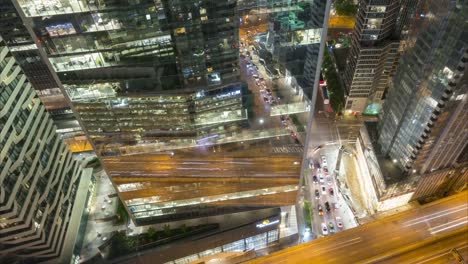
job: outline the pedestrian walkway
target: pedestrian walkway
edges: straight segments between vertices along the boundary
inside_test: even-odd
[[[126,228],[126,224],[118,225],[114,225],[114,221],[118,203],[118,197],[114,195],[115,193],[115,189],[103,169],[94,173],[95,180],[96,180],[92,196],[90,199],[89,210],[88,222],[87,224],[80,256],[80,261],[81,263],[94,257],[97,255],[101,254],[99,247],[107,243],[112,236],[113,232],[127,229]]]

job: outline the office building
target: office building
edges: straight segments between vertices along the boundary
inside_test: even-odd
[[[159,222],[275,207],[293,204],[296,199],[304,149],[297,143],[305,137],[306,122],[285,128],[279,116],[289,112],[282,110],[295,102],[275,91],[263,96],[258,87],[264,85],[274,90],[276,80],[268,80],[267,74],[252,73],[253,61],[258,68],[260,59],[254,52],[263,53],[254,43],[256,37],[266,33],[268,21],[281,18],[276,11],[259,7],[267,18],[258,20],[264,30],[245,34],[250,29],[241,23],[237,2],[233,0],[176,1],[168,0],[146,1],[86,1],[64,0],[36,2],[28,0],[19,0],[15,5],[29,31],[44,49],[40,49],[60,86],[67,94],[82,124],[135,223]],[[307,92],[312,95],[312,87],[319,73],[321,40],[329,1],[301,1],[301,6],[289,4],[288,10],[302,20],[302,26],[289,27],[289,48],[310,49],[302,63],[302,77],[310,81]],[[307,120],[308,110],[304,107],[295,115],[302,115],[301,120]],[[303,9],[316,12],[313,17]],[[315,45],[314,50],[308,47],[311,42]]]
[[[463,23],[458,22],[466,20],[466,4],[449,1],[440,1],[440,3],[422,5],[421,13],[431,16],[415,20],[410,38],[412,42],[410,44],[411,48],[402,56],[398,71],[393,81],[384,107],[379,126],[379,142],[383,153],[391,158],[402,169],[406,171],[418,170],[422,173],[446,167],[462,152],[466,139],[463,134],[463,127],[466,122],[462,122],[465,116],[463,111],[466,92],[466,82],[461,81],[465,73],[467,50],[467,30]],[[441,150],[443,146],[451,149]],[[448,18],[448,24],[443,20]]]
[[[55,125],[25,75],[9,50],[5,41],[0,36],[0,147],[0,258],[3,263],[66,263],[70,260],[86,198],[87,190],[91,174],[89,170],[83,170],[79,163],[72,159],[72,155],[57,134]]]
[[[399,34],[395,34],[395,27],[398,20],[400,29],[407,20],[403,17],[399,17],[400,5],[399,1],[389,0],[384,1],[380,0],[360,0],[358,10],[355,27],[352,37],[352,42],[343,79],[347,95],[345,110],[351,112],[364,113],[368,104],[381,104],[386,88],[387,90],[389,80],[394,73],[398,62]]]
[[[365,171],[369,188],[377,190],[374,201],[381,201],[386,197],[393,199],[401,198],[399,205],[413,199],[423,200],[435,196],[442,196],[466,188],[467,152],[467,94],[468,30],[464,22],[467,18],[468,4],[454,1],[434,1],[421,4],[421,17],[413,22],[406,40],[408,47],[402,56],[397,72],[390,85],[389,93],[383,107],[383,112],[378,123],[366,123],[366,131],[361,133],[358,144],[361,153],[360,162]]]
[[[0,4],[0,34],[3,38],[9,49],[32,85],[57,127],[57,131],[63,138],[72,151],[91,150],[91,146],[85,138],[80,126],[72,112],[69,103],[59,88],[58,85],[51,72],[40,55],[37,46],[23,24],[20,16],[11,1],[2,1]]]

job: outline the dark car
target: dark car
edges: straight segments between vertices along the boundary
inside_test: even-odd
[[[330,195],[334,196],[332,195],[334,195],[334,191],[333,188],[330,188],[329,191]]]
[[[325,205],[327,212],[330,212],[331,210],[329,202],[326,202]]]
[[[320,195],[319,190],[316,189],[315,192],[315,198],[318,199],[319,199]]]
[[[314,183],[318,183],[318,179],[316,175],[313,176],[313,181]]]

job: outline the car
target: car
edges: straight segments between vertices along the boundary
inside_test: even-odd
[[[326,182],[325,181],[323,175],[320,174],[319,177],[319,181],[322,183]]]
[[[329,227],[330,234],[331,233],[335,233],[335,230],[334,225],[330,220],[329,224],[328,228]]]
[[[312,152],[315,153],[323,147],[323,145],[319,145],[319,146],[315,148]]]
[[[291,130],[290,134],[292,138],[297,139],[297,134],[292,131]]]
[[[269,101],[268,97],[265,97],[264,95],[263,100],[267,103],[269,103]]]
[[[313,181],[314,183],[318,183],[318,179],[316,175],[313,176]]]
[[[328,174],[329,171],[327,167],[324,167],[323,169],[324,173]]]
[[[331,196],[334,196],[334,192],[333,188],[329,188],[329,192]]]
[[[332,185],[332,180],[330,176],[328,176],[326,177],[327,183],[328,185]]]
[[[285,116],[281,116],[280,119],[281,119],[281,123],[284,125],[288,124],[287,123],[287,120],[283,117]]]
[[[316,189],[315,192],[315,198],[318,199],[320,198],[320,195],[319,190]]]
[[[257,74],[253,74],[252,76],[253,78],[258,79],[259,77],[259,75]]]
[[[266,89],[267,93],[271,94],[273,92],[268,88]]]
[[[327,211],[328,212],[332,211],[331,210],[329,202],[327,202],[329,201],[325,202],[325,207]]]
[[[260,86],[260,82],[258,80],[255,82],[257,86]]]
[[[342,206],[338,203],[333,203],[333,206],[334,210],[337,210]]]
[[[324,223],[321,224],[322,230],[323,235],[328,235],[328,229],[326,224]]]
[[[336,220],[336,224],[338,228],[342,229],[343,228],[343,224],[341,218],[342,217],[337,217],[335,218]]]
[[[318,205],[318,209],[319,215],[323,216],[322,215],[324,214],[322,206],[320,204]]]
[[[325,156],[321,156],[322,163],[324,167],[327,166],[327,161]]]
[[[252,63],[251,62],[247,62],[246,65],[247,69],[248,68],[252,67]]]
[[[313,169],[314,168],[314,164],[313,160],[309,160],[308,165],[309,169]],[[285,125],[288,123],[283,123]]]
[[[322,185],[321,188],[322,194],[325,195],[327,194],[326,189],[324,185]]]

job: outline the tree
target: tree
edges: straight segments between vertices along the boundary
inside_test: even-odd
[[[327,83],[327,87],[329,92],[330,102],[331,106],[336,113],[338,113],[342,111],[344,104],[344,92],[339,79],[333,60],[329,51],[325,48],[324,55],[324,59],[322,65],[322,71],[325,79]]]
[[[156,236],[156,232],[157,233],[155,229],[156,228],[151,227],[149,228],[148,229],[146,233],[146,235],[149,240],[153,240]]]
[[[341,16],[354,16],[357,12],[357,4],[356,6],[353,2],[353,0],[335,0],[334,4],[337,14]]]

